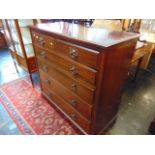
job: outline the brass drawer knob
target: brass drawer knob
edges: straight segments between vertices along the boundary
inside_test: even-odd
[[[71,90],[75,92],[77,91],[77,86],[74,82],[72,85],[71,83]]]
[[[75,76],[76,75],[78,75],[78,71],[76,67],[74,66],[73,65],[70,69],[71,74]]]
[[[71,114],[71,116],[72,120],[76,121],[77,119],[76,115],[75,114]]]
[[[48,66],[45,65],[43,68],[44,71],[47,72],[48,72]]]
[[[70,48],[70,49],[69,53],[72,59],[76,59],[78,57],[78,53],[77,49],[73,48]]]
[[[52,93],[49,92],[48,95],[49,98],[52,98]]]
[[[40,55],[42,56],[46,55],[46,52],[45,51],[41,51]]]
[[[70,101],[70,104],[74,107],[78,106],[77,105],[77,101],[73,99]]]
[[[38,43],[43,46],[45,43],[44,39],[41,37],[38,38]]]
[[[46,84],[50,85],[51,83],[52,82],[48,79],[44,82],[46,82]]]
[[[41,51],[40,56],[44,58],[45,59],[47,59],[47,55],[45,51]]]

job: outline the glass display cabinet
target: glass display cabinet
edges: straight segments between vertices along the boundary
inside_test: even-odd
[[[4,19],[2,19],[3,27],[4,33],[6,38],[7,38],[6,42],[7,40],[7,44],[9,48],[12,52],[15,52],[15,50],[13,46],[13,41],[12,43],[11,37],[8,30],[6,22]]]
[[[1,19],[2,23],[4,34],[8,48],[9,48],[11,55],[13,59],[13,62],[15,66],[17,73],[18,71],[17,67],[18,59],[18,58],[15,51],[16,51],[14,46],[12,38],[10,34],[10,29],[8,29],[8,26],[6,20],[2,19],[2,21]]]
[[[31,25],[35,25],[37,22],[37,20],[29,19],[4,19],[6,20],[2,20],[3,25],[7,42],[9,48],[11,52],[11,53],[16,60],[16,63],[26,70],[28,71],[32,83],[33,85],[32,74],[33,72],[37,71],[37,67],[36,63],[35,56],[33,48],[32,43],[30,32],[28,26]]]
[[[23,21],[23,19],[19,19],[18,21],[19,29],[20,29],[21,35],[23,42],[27,57],[32,57],[34,56],[34,52],[33,50],[31,37],[30,32],[28,26],[29,25],[33,25],[33,23],[34,25],[33,20],[28,19],[24,19]]]

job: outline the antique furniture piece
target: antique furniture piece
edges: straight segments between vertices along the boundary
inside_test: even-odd
[[[150,59],[153,52],[155,48],[155,31],[154,33],[150,33],[148,32],[147,34],[147,31],[144,35],[142,32],[140,39],[141,40],[146,42],[147,46],[147,51],[148,51],[144,58],[142,62],[141,67],[142,68],[145,70],[147,70]]]
[[[4,35],[6,40],[7,46],[9,48],[13,61],[16,71],[18,72],[17,63],[17,58],[15,53],[15,49],[12,38],[11,37],[10,32],[8,28],[7,24],[4,19],[2,20],[1,20],[3,24],[2,26],[3,26]]]
[[[95,19],[91,26],[91,27],[98,28],[102,28],[112,30],[117,30],[121,31],[122,29],[122,24],[120,20],[109,20],[99,19]]]
[[[122,21],[122,26],[123,30],[134,32],[137,32],[137,34],[140,30],[141,23],[141,19],[124,19],[120,20]]]
[[[3,32],[3,26],[1,20],[0,21],[0,48],[4,48],[6,45],[5,37],[4,36],[4,32],[3,34],[4,30]]]
[[[40,22],[43,23],[47,23],[60,22],[76,23],[77,24],[90,26],[93,22],[93,19],[40,19]]]
[[[136,46],[133,56],[131,60],[131,64],[137,63],[136,66],[137,64],[136,68],[135,75],[134,73],[133,81],[136,81],[138,73],[139,73],[140,67],[142,64],[142,62],[145,57],[146,54],[147,56],[148,51],[147,44],[146,44],[142,42],[138,41],[136,45]]]
[[[154,135],[155,135],[155,117],[152,122],[150,124],[148,130],[149,134]]]
[[[151,19],[146,19],[144,20],[145,19],[141,20],[140,33],[141,35],[139,39],[142,41],[145,41],[147,45],[147,53],[144,57],[141,64],[141,68],[145,70],[148,70],[148,66],[151,56],[154,51],[155,47],[154,49],[155,45],[155,20]]]
[[[6,43],[4,35],[2,29],[0,29],[0,48],[4,48],[6,45]]]
[[[121,98],[122,90],[125,80],[127,77],[130,63],[137,40],[139,36],[138,34],[119,31],[113,31],[104,29],[90,28],[84,26],[62,22],[56,22],[58,23],[39,24],[36,26],[30,26],[31,34],[40,74],[42,93],[47,99],[51,101],[51,104],[56,106],[59,110],[69,118],[71,122],[75,125],[85,134],[100,134],[107,129],[116,118],[117,113]]]
[[[33,49],[31,37],[28,25],[32,25],[36,24],[36,20],[28,19],[17,19],[19,20],[7,19],[8,20],[3,19],[2,21],[5,35],[5,37],[7,41],[8,46],[14,59],[14,61],[17,67],[17,64],[24,68],[24,69],[28,71],[32,83],[33,85],[32,74],[32,73],[36,71],[37,70],[36,61]]]

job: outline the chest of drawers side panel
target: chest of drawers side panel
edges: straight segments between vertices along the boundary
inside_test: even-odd
[[[123,87],[128,74],[130,62],[133,54],[137,39],[134,39],[124,43],[113,46],[109,48],[105,51],[105,61],[104,68],[103,77],[101,85],[101,89],[99,93],[100,95],[98,99],[98,103],[96,111],[96,116],[94,126],[94,134],[98,134],[105,130],[115,119],[116,117],[121,99]]]

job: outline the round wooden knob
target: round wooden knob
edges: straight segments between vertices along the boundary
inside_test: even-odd
[[[50,42],[50,45],[53,46],[55,44],[52,42]]]

